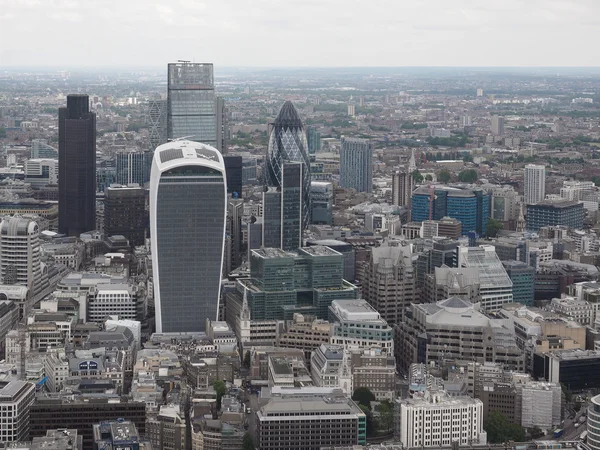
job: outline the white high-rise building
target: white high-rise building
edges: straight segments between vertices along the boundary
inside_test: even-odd
[[[227,195],[226,173],[222,156],[216,149],[205,144],[184,140],[171,142],[160,146],[155,150],[150,183],[150,220],[154,298],[156,313],[156,331],[160,333],[173,332],[205,332],[206,319],[217,320],[225,239]]]
[[[33,299],[47,287],[47,277],[44,273],[40,257],[39,227],[35,221],[18,217],[4,218],[0,224],[0,274],[3,284],[10,285],[22,285],[28,288]]]
[[[341,187],[354,189],[358,192],[365,192],[370,193],[372,190],[372,179],[373,165],[372,161],[373,155],[373,144],[370,140],[358,138],[349,138],[342,136],[341,141],[342,148],[340,154],[340,183]]]
[[[476,444],[485,445],[487,441],[487,436],[483,429],[483,404],[481,400],[465,396],[452,397],[443,391],[434,391],[426,390],[424,394],[411,399],[396,399],[395,404],[395,438],[401,441],[403,448],[423,448],[434,447],[438,448],[451,446],[453,442],[458,442],[459,446],[464,446]]]
[[[530,165],[525,166],[524,173],[524,200],[525,204],[533,204],[541,202],[545,197],[545,166],[529,164]]]
[[[35,400],[35,384],[22,381],[0,382],[0,411],[2,411],[2,426],[0,429],[0,442],[15,442],[27,440],[29,438],[30,424],[30,408]]]

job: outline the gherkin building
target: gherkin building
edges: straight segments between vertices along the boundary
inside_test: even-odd
[[[302,226],[305,230],[309,224],[310,202],[310,186],[311,180],[307,138],[302,122],[292,102],[286,101],[281,108],[270,133],[267,154],[265,181],[267,186],[281,188],[282,176],[282,164],[288,162],[302,162],[302,188],[303,192],[302,199]]]

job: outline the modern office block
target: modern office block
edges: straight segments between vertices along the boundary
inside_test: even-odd
[[[24,169],[25,173],[25,182],[31,184],[32,189],[42,188],[49,184],[54,185],[58,184],[58,159],[30,159],[25,161],[25,165]]]
[[[503,304],[513,302],[513,284],[500,260],[497,255],[493,246],[480,245],[479,247],[459,247],[458,252],[458,267],[463,268],[476,268],[479,272],[480,288],[481,308],[487,311],[495,311],[501,308]]]
[[[278,188],[270,187],[263,195],[263,246],[268,247],[280,248],[284,250],[293,251],[302,246],[303,204],[304,189],[303,184],[304,178],[303,174],[304,164],[296,162],[283,162],[281,166],[280,180],[282,185]]]
[[[334,324],[334,333],[331,340],[332,343],[345,346],[348,350],[378,349],[386,354],[392,355],[394,351],[394,344],[392,328],[371,305],[362,299],[353,299],[351,300],[334,300],[329,307],[329,315],[328,320]]]
[[[205,63],[178,62],[168,64],[167,132],[168,140],[179,139],[186,139],[206,144],[215,147],[219,145],[218,139],[216,109],[217,104],[214,90],[213,65]]]
[[[343,241],[331,239],[324,239],[320,240],[308,240],[306,244],[308,246],[326,246],[342,254],[344,258],[344,266],[343,279],[352,282],[356,279],[355,273],[356,269],[356,259],[354,247],[349,243]]]
[[[30,408],[30,437],[45,436],[48,429],[63,429],[74,428],[83,438],[83,450],[92,450],[94,441],[93,425],[106,421],[111,421],[117,418],[133,422],[140,435],[145,435],[146,425],[146,406],[145,402],[126,401],[117,396],[108,398],[99,396],[88,395],[85,399],[79,396],[37,398]]]
[[[343,255],[329,248],[320,246],[300,248],[295,252],[289,252],[276,248],[263,248],[251,251],[250,263],[251,279],[238,281],[238,291],[234,293],[235,301],[241,305],[243,295],[246,294],[252,320],[292,320],[294,313],[308,314],[323,319],[327,318],[328,308],[333,300],[340,299],[356,298],[357,288],[343,279]]]
[[[304,389],[297,389],[271,388],[275,391],[268,403],[257,412],[257,428],[258,445],[261,450],[278,450],[283,448],[293,450],[309,449],[314,450],[325,448],[354,446],[366,444],[366,416],[359,407],[340,390],[308,387]]]
[[[48,144],[46,139],[32,139],[31,154],[31,159],[58,159],[58,150],[52,147]]]
[[[524,167],[524,201],[526,205],[535,204],[543,201],[545,197],[545,181],[546,173],[545,166],[529,164]]]
[[[318,224],[331,225],[333,220],[332,214],[334,197],[333,186],[332,182],[316,181],[311,181],[311,224]]]
[[[204,331],[206,319],[216,320],[219,302],[221,274],[223,264],[226,212],[226,176],[222,155],[211,146],[183,140],[165,144],[156,149],[152,169],[150,185],[150,221],[154,294],[156,309],[156,332],[181,332]]]
[[[220,97],[216,97],[215,101],[216,117],[216,122],[217,142],[216,147],[224,156],[228,151],[230,134],[229,133],[229,126],[228,115],[229,113],[224,98]]]
[[[534,288],[535,268],[520,261],[510,260],[512,261],[503,261],[503,265],[507,273],[513,284],[513,302],[522,304],[528,306],[533,306],[534,300]]]
[[[89,111],[89,95],[67,95],[67,106],[59,108],[59,118],[58,122],[59,134],[59,232],[72,236],[78,236],[82,233],[95,230],[96,198],[96,115]]]
[[[35,399],[35,384],[22,381],[11,381],[9,382],[0,382],[0,411],[2,411],[2,422],[3,426],[0,429],[0,442],[16,442],[28,440],[30,431],[30,408]]]
[[[43,268],[40,259],[40,233],[37,223],[29,219],[17,217],[6,217],[0,224],[0,273],[3,283],[7,285],[19,285],[26,286],[33,297],[38,295],[48,288],[48,279],[47,274],[43,272]]]
[[[105,236],[122,235],[128,239],[130,246],[139,246],[144,244],[148,219],[146,209],[146,190],[137,185],[124,186],[120,185],[113,185],[106,189],[104,204],[104,232]]]
[[[142,186],[149,181],[148,164],[147,158],[148,152],[134,151],[121,151],[116,154],[116,183],[124,185],[136,183]]]
[[[167,142],[167,100],[149,100],[147,109],[146,122],[148,126],[149,135],[148,138],[148,151],[153,152],[158,146]]]
[[[309,154],[314,154],[318,153],[321,149],[321,135],[314,126],[308,126],[307,129],[307,134],[308,148]]]
[[[311,183],[310,164],[306,136],[302,122],[294,106],[290,101],[286,100],[272,126],[268,146],[264,177],[267,187],[283,188],[284,163],[296,162],[302,164],[300,183],[294,182],[294,186],[302,186],[301,209],[302,213],[301,232],[308,227],[310,212],[310,191]]]
[[[340,187],[355,189],[358,192],[365,192],[370,193],[372,190],[372,176],[373,168],[372,164],[373,150],[373,144],[370,140],[357,138],[349,138],[342,136],[341,141],[340,164]]]
[[[242,248],[243,238],[242,227],[243,205],[243,200],[236,198],[230,198],[228,201],[227,221],[226,226],[226,251],[224,267],[224,275],[228,274],[233,270],[238,268],[242,263]]]
[[[590,350],[573,349],[571,350],[566,350],[542,353],[536,353],[534,356],[533,369],[533,375],[539,380],[543,380],[564,385],[570,392],[581,392],[585,390],[596,389],[600,388],[600,380],[597,375],[600,368],[600,351]]]
[[[243,180],[243,157],[236,155],[224,155],[223,158],[226,172],[227,184],[227,190],[228,194],[232,195],[236,193],[238,198],[242,198]]]
[[[396,171],[392,176],[392,204],[399,206],[403,206],[410,207],[410,203],[414,186],[414,180],[412,175],[407,171]]]
[[[462,222],[462,234],[466,236],[471,230],[480,235],[485,234],[488,219],[490,215],[490,194],[478,189],[467,189],[443,186],[429,187],[424,186],[415,190],[412,195],[411,208],[411,220],[417,222],[428,220],[440,220],[446,216]]]
[[[574,229],[582,229],[585,215],[584,204],[576,201],[562,200],[547,200],[534,204],[527,204],[526,227],[528,231],[538,231],[540,228],[550,226],[562,226]]]

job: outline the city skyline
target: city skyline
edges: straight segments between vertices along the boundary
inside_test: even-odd
[[[23,0],[3,7],[0,18],[0,41],[7,42],[12,34],[21,33],[24,46],[34,50],[24,53],[17,48],[0,47],[0,61],[6,66],[29,64],[70,64],[94,57],[87,65],[160,64],[178,57],[212,62],[216,65],[281,66],[347,66],[349,61],[358,66],[381,66],[396,58],[403,65],[459,65],[543,66],[555,63],[557,54],[561,54],[561,66],[586,66],[595,64],[594,57],[577,43],[597,38],[599,32],[594,18],[600,10],[600,5],[592,1],[519,2],[515,0],[499,3],[484,4],[463,0],[449,4],[440,0],[410,4],[381,1],[366,9],[354,4],[336,1],[254,5],[236,1],[220,3],[185,0],[175,3],[159,2],[147,5],[135,0],[120,3],[116,9],[110,0],[100,4],[71,1],[49,6],[38,0]],[[81,37],[77,45],[70,45],[67,53],[54,29],[65,26]],[[136,51],[119,53],[112,50],[125,42]],[[349,24],[359,23],[362,30],[370,30],[357,39],[357,29]],[[44,51],[36,52],[34,42],[44,38]],[[198,39],[198,29],[219,39]],[[99,24],[92,33],[87,32],[91,20]],[[511,24],[510,33],[506,32],[506,23]],[[269,51],[264,51],[265,42],[269,42]],[[103,27],[101,23],[112,23],[112,27]]]

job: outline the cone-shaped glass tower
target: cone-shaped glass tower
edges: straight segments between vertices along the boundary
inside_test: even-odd
[[[267,155],[265,181],[268,186],[281,188],[282,182],[282,167],[285,162],[302,162],[302,229],[306,229],[309,222],[310,200],[310,185],[311,181],[310,168],[310,162],[308,154],[308,147],[305,130],[301,120],[292,102],[286,101],[283,105],[273,125],[269,139]]]

